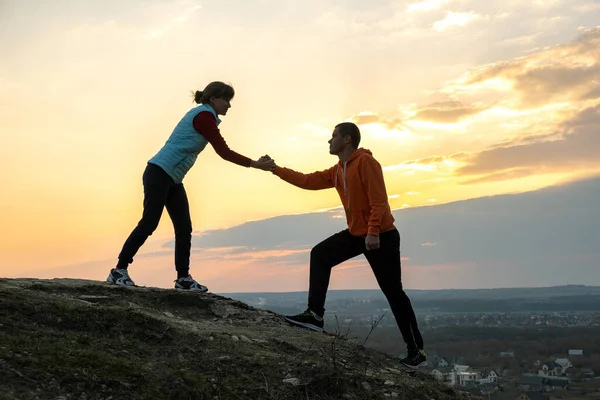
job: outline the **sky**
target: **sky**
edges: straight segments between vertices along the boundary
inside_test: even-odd
[[[415,233],[401,224],[407,210],[442,210],[447,203],[490,196],[531,192],[600,175],[598,112],[600,101],[600,5],[598,1],[439,0],[366,2],[334,0],[104,1],[65,1],[0,0],[0,149],[2,192],[0,199],[0,277],[75,277],[104,280],[122,245],[141,215],[142,193],[141,177],[147,160],[159,150],[180,118],[193,106],[190,93],[217,79],[233,84],[237,94],[219,129],[232,149],[254,159],[268,153],[280,165],[304,172],[326,169],[338,160],[328,153],[327,141],[336,122],[355,121],[362,130],[361,146],[370,149],[383,167],[387,189],[403,238]],[[264,237],[269,246],[257,250],[241,241],[236,258],[218,256],[232,251],[226,240],[212,241],[210,249],[199,249],[192,257],[192,275],[215,292],[306,290],[309,248],[335,231],[311,231],[310,218],[329,216],[342,229],[334,209],[340,204],[335,191],[302,191],[265,172],[240,167],[222,160],[209,145],[185,178],[194,228],[194,243],[213,232],[233,233],[241,226],[254,228],[245,237]],[[528,263],[528,274],[498,281],[472,271],[507,268],[508,262],[493,251],[466,253],[462,260],[438,259],[428,267],[416,264],[410,253],[416,245],[403,250],[403,279],[410,288],[488,287],[572,283],[600,284],[600,278],[587,264],[599,262],[593,254],[571,254],[584,259],[579,265],[588,275],[559,274],[549,279],[535,279],[536,273],[544,275],[544,263]],[[172,227],[166,212],[157,230],[144,246],[130,269],[137,284],[170,287],[173,279]],[[364,259],[358,258],[336,268],[333,288],[376,288]],[[301,245],[281,242],[273,224],[261,229],[260,221],[279,222],[300,235],[308,235]],[[424,271],[441,267],[454,270],[454,281]],[[583,234],[576,230],[562,241],[580,243]],[[544,248],[536,248],[522,257],[536,259]],[[568,198],[558,212],[570,215]],[[217,256],[206,259],[206,250]]]

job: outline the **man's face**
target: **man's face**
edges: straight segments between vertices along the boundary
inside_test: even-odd
[[[348,137],[343,135],[339,132],[339,128],[335,128],[333,132],[330,140],[328,141],[329,145],[329,150],[330,154],[335,155],[341,154],[344,150],[348,144]]]

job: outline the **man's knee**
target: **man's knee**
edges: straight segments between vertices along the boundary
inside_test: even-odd
[[[327,251],[323,243],[319,243],[311,249],[310,256],[310,260],[320,260],[324,258],[324,257],[327,253]]]

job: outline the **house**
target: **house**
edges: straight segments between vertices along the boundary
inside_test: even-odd
[[[568,355],[571,356],[582,356],[583,354],[583,350],[581,349],[569,349],[568,351]]]
[[[482,371],[481,376],[480,382],[481,384],[488,383],[495,383],[498,381],[499,375],[495,370],[492,369],[488,371],[486,370]]]
[[[463,365],[455,364],[453,367],[455,378],[454,385],[459,384],[457,385],[464,386],[470,386],[475,385],[479,382],[481,378],[481,374],[477,371],[473,371],[468,365]]]
[[[441,367],[439,368],[447,367],[451,365],[451,358],[449,357],[442,357],[438,355],[433,355],[435,356],[431,356],[430,361],[431,365],[435,367]]]
[[[481,377],[480,373],[475,371],[471,371],[470,368],[468,371],[460,372],[456,373],[458,380],[459,385],[463,387],[468,386],[474,386],[480,381]]]
[[[539,392],[524,392],[516,399],[521,400],[548,400],[549,398],[545,393]]]
[[[569,359],[565,358],[557,358],[555,361],[555,363],[561,366],[563,375],[565,373],[567,369],[573,366]]]
[[[471,368],[467,365],[454,364],[453,369],[457,372],[465,372]]]
[[[563,369],[560,365],[553,361],[550,361],[543,364],[542,365],[540,370],[538,370],[538,375],[543,376],[559,376],[563,374]]]

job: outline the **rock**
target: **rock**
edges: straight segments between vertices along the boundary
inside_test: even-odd
[[[286,378],[288,379],[283,379],[283,383],[285,383],[290,384],[294,386],[298,386],[300,384],[300,380],[297,378]]]
[[[240,337],[241,341],[249,343],[253,342],[249,339],[249,338],[243,335],[240,335]]]
[[[391,395],[392,398],[396,398],[398,397],[398,393],[394,392],[392,392]]]
[[[390,380],[386,380],[384,383],[385,386],[393,386],[395,385],[394,381]]]
[[[235,335],[232,335],[233,342],[234,341],[239,341],[239,337]]]
[[[232,315],[240,313],[239,312],[239,310],[225,303],[221,302],[216,302],[212,304],[211,303],[210,309],[213,314],[218,317],[222,318],[226,318]]]
[[[373,390],[372,389],[369,383],[365,381],[363,381],[362,383],[362,387],[366,390],[369,391]]]
[[[176,317],[171,313],[167,311],[166,312],[165,310],[164,315],[171,318],[172,318]]]

